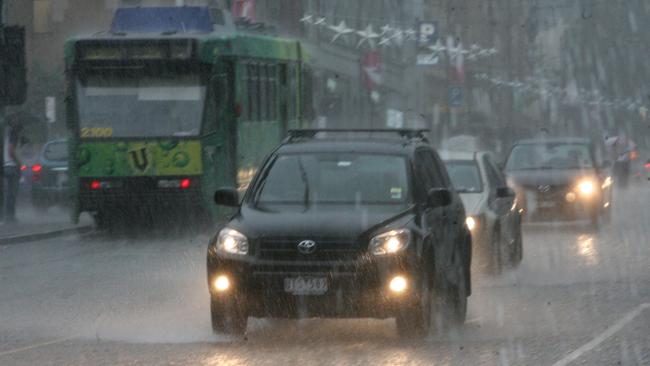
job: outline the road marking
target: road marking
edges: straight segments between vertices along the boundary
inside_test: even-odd
[[[2,352],[0,352],[0,357],[29,350],[33,349],[50,345],[62,343],[72,338],[73,337],[68,337],[66,338],[61,338],[46,342],[36,344],[24,347],[6,351]]]
[[[629,313],[615,324],[589,342],[585,344],[560,360],[552,365],[555,366],[566,366],[573,361],[579,358],[579,357],[593,349],[601,343],[618,332],[646,309],[650,308],[650,303],[643,303]]]

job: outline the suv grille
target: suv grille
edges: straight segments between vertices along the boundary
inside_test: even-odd
[[[260,242],[260,259],[282,261],[351,261],[355,260],[359,257],[360,252],[356,247],[355,243],[350,241],[339,241],[315,240],[316,244],[316,250],[310,254],[303,254],[298,251],[298,245],[302,240],[292,240],[286,239],[278,240],[271,239]]]

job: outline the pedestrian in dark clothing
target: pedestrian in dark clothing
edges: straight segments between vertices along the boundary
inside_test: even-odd
[[[21,161],[17,155],[16,150],[21,139],[23,128],[19,125],[11,127],[6,135],[4,146],[4,166],[5,188],[5,223],[16,222],[15,213],[15,209],[21,174]]]

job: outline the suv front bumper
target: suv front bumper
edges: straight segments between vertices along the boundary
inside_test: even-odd
[[[382,318],[393,317],[401,310],[417,302],[420,287],[419,266],[414,257],[407,254],[393,257],[377,258],[363,256],[356,260],[343,262],[287,262],[225,259],[214,256],[208,256],[208,285],[213,299],[226,302],[234,301],[240,306],[244,306],[250,316],[261,317],[295,318],[302,317],[367,317]],[[285,279],[298,277],[326,278],[328,291],[321,295],[296,295],[286,292],[284,286]],[[390,281],[396,276],[401,276],[407,280],[407,287],[403,292],[396,292],[390,289]],[[228,276],[231,286],[227,291],[216,291],[214,284],[215,279],[222,275]]]

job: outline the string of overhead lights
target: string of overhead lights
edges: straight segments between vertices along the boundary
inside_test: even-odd
[[[554,97],[569,102],[570,99],[574,103],[596,106],[602,106],[631,111],[649,110],[640,100],[629,97],[625,98],[608,99],[598,90],[589,90],[581,88],[571,92],[566,88],[555,86],[546,79],[533,78],[529,78],[524,82],[517,80],[509,80],[498,77],[492,77],[485,73],[478,73],[473,75],[475,79],[487,81],[498,87],[506,87],[511,88],[523,93],[545,97]]]
[[[326,29],[332,33],[331,42],[333,43],[344,37],[352,35],[358,38],[356,48],[360,48],[365,45],[371,48],[396,46],[401,47],[407,42],[418,42],[418,31],[413,27],[401,27],[389,24],[385,24],[376,30],[370,22],[364,29],[357,29],[349,26],[344,19],[337,23],[328,21],[326,17],[314,14],[305,14],[300,20],[305,26],[314,27],[319,27]],[[452,60],[460,58],[471,61],[486,57],[489,57],[499,52],[494,48],[484,48],[474,43],[466,49],[462,44],[454,45],[448,41],[446,46],[438,40],[435,44],[423,47],[426,51],[432,53],[428,56],[432,58],[445,54]]]

